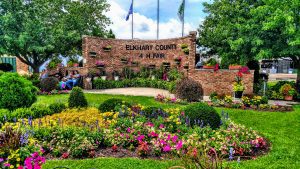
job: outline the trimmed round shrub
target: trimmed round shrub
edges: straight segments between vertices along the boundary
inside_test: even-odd
[[[64,110],[66,109],[66,108],[65,104],[61,103],[56,102],[58,103],[53,103],[49,105],[49,108],[51,112],[51,114],[60,113]]]
[[[74,87],[71,92],[68,100],[69,106],[70,108],[74,108],[87,107],[88,105],[87,100],[81,88],[79,87]]]
[[[37,73],[35,73],[31,75],[23,75],[23,77],[24,77],[28,80],[32,82],[33,85],[40,89],[41,89],[41,81],[39,77],[39,74]]]
[[[191,104],[185,107],[184,109],[185,115],[189,118],[190,124],[191,126],[195,125],[199,125],[200,127],[201,123],[203,126],[207,126],[208,125],[213,129],[219,128],[219,127],[221,123],[221,118],[220,116],[213,107],[209,106],[205,103],[204,103],[200,102],[202,103],[197,103]]]
[[[11,112],[7,109],[0,109],[0,123],[4,123],[7,119],[10,113]]]
[[[34,118],[40,118],[47,115],[51,115],[51,111],[46,105],[42,104],[35,104],[31,106],[32,116]]]
[[[15,110],[11,113],[11,114],[9,118],[9,121],[12,121],[23,118],[27,118],[32,117],[33,119],[33,115],[34,115],[31,109],[29,108],[19,108]]]
[[[147,118],[153,118],[164,117],[168,117],[168,115],[162,108],[154,107],[148,107],[143,110],[144,114]]]
[[[37,100],[36,95],[38,88],[34,87],[32,83],[26,79],[20,76],[16,73],[4,73],[4,74],[0,76],[0,108],[2,108],[12,110],[23,107],[29,107]]]
[[[197,82],[194,80],[188,78],[184,78],[177,82],[176,87],[176,97],[187,100],[188,102],[199,101],[203,96],[203,90],[201,84]]]
[[[101,104],[100,104],[99,108],[98,108],[100,112],[105,113],[103,112],[107,112],[114,111],[117,106],[121,106],[124,105],[128,107],[131,107],[132,105],[130,103],[126,102],[121,99],[117,99],[113,98],[111,99],[106,100]]]
[[[41,84],[40,86],[42,91],[49,92],[57,88],[59,81],[57,78],[53,77],[47,77],[49,78],[45,78],[41,80]]]

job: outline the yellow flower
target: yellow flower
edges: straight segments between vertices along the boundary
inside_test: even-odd
[[[17,161],[20,161],[20,158],[17,158]]]
[[[14,165],[10,165],[10,168],[14,168]]]

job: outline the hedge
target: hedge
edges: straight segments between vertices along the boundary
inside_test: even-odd
[[[169,92],[174,92],[175,90],[176,82],[174,81],[171,82],[155,79],[156,80],[138,78],[136,79],[126,79],[121,81],[117,81],[107,80],[97,79],[93,81],[93,88],[96,89],[109,89],[116,88],[135,87],[149,87],[163,89],[171,91]]]

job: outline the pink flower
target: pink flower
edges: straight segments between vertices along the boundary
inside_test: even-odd
[[[168,152],[171,151],[171,147],[168,145],[166,145],[163,149],[164,152]]]
[[[137,139],[139,142],[143,140],[145,137],[144,135],[141,135],[137,137]]]
[[[17,168],[19,169],[23,169],[23,166],[21,165]]]
[[[40,151],[43,153],[45,153],[45,150],[42,148],[40,148]]]
[[[166,141],[167,139],[167,141],[171,139],[171,135],[169,134],[167,137]]]
[[[160,124],[159,128],[161,129],[165,127],[163,124]]]
[[[176,150],[180,150],[181,149],[183,145],[181,140],[180,139],[176,145]]]
[[[27,157],[24,162],[25,166],[25,167],[30,168],[32,168],[32,162],[31,164],[32,158],[31,157]]]
[[[179,136],[175,135],[172,137],[172,142],[175,143],[177,141],[178,137]]]
[[[158,134],[153,131],[149,134],[151,137],[158,137]]]
[[[32,154],[30,155],[34,158],[36,158],[40,155],[36,152],[35,152]]]
[[[34,167],[33,169],[41,169],[41,167],[37,162],[36,164],[35,162]]]
[[[183,116],[186,114],[182,111],[181,114]]]
[[[12,165],[8,163],[5,163],[4,166],[6,167],[10,167]]]
[[[171,102],[176,102],[177,99],[175,98],[171,98]]]
[[[164,145],[165,144],[167,143],[163,140],[159,140],[160,144]]]
[[[130,133],[131,130],[129,126],[127,129],[128,134],[129,133]]]
[[[146,125],[150,127],[154,127],[154,124],[150,122],[147,122]]]

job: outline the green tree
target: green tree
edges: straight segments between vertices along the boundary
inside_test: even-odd
[[[300,1],[298,0],[243,0],[215,0],[212,4],[204,3],[205,11],[209,14],[199,29],[200,37],[198,43],[202,46],[210,48],[215,53],[219,55],[228,64],[238,62],[244,64],[253,59],[267,59],[287,57],[291,58],[293,60],[298,71],[297,82],[299,90],[300,84],[300,8]]]
[[[115,39],[115,35],[112,30],[113,29],[110,29],[106,37],[108,38]]]
[[[105,37],[107,33],[105,29],[110,22],[108,18],[103,14],[108,10],[109,6],[105,0],[87,0],[81,1],[59,0],[52,1],[46,0],[0,0],[0,54],[6,54],[18,57],[21,61],[30,66],[34,69],[34,72],[38,72],[41,65],[46,61],[60,54],[66,56],[81,54],[82,35],[89,35]]]

